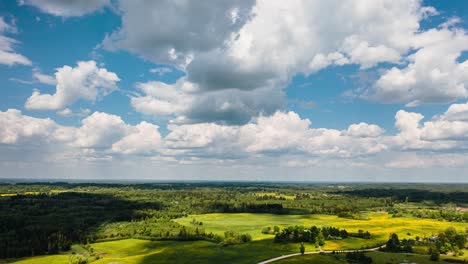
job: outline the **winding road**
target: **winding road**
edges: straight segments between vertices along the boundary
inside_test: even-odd
[[[385,247],[385,244],[378,247],[365,249],[353,250],[334,250],[335,253],[340,253],[359,252],[365,252],[376,251],[380,249]],[[269,263],[283,259],[301,255],[301,253],[294,253],[292,254],[284,255],[259,262],[258,264],[264,264]],[[331,250],[322,250],[319,247],[320,251],[313,251],[305,252],[304,255],[315,254],[321,254],[319,253],[325,254],[329,254],[334,252]]]

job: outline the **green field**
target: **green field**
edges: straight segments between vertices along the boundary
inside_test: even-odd
[[[266,259],[293,252],[297,252],[299,247],[297,244],[278,244],[274,243],[270,240],[258,241],[254,241],[250,243],[225,247],[218,245],[220,244],[204,241],[152,241],[133,239],[97,243],[91,244],[95,252],[100,256],[99,260],[92,262],[98,264],[116,264],[139,263],[143,264],[150,263],[254,263]],[[68,264],[68,259],[66,255],[56,255],[52,256],[43,256],[25,259],[12,263],[21,264],[45,263],[50,264]]]
[[[70,262],[68,261],[69,257],[67,253],[67,255],[64,254],[62,255],[38,256],[36,257],[27,258],[13,262],[11,263],[20,264],[67,264]]]
[[[289,215],[255,214],[244,213],[234,214],[216,214],[190,215],[188,217],[176,219],[178,223],[188,226],[192,225],[190,222],[194,219],[203,222],[202,226],[206,232],[212,232],[221,235],[227,230],[231,230],[240,233],[249,233],[254,240],[272,239],[274,235],[262,234],[261,229],[268,226],[272,227],[276,225],[280,227],[284,227],[297,225],[312,226],[331,226],[345,229],[349,232],[357,232],[359,229],[371,232],[373,238],[369,240],[356,238],[350,238],[338,241],[327,241],[323,249],[327,250],[346,249],[355,249],[373,247],[385,243],[391,233],[397,233],[401,239],[408,238],[417,236],[424,237],[435,235],[449,227],[454,227],[459,231],[463,233],[467,225],[466,223],[461,223],[404,217],[398,218],[394,218],[386,213],[368,213],[368,220],[355,220],[329,215]]]
[[[346,263],[338,258],[334,255],[332,255],[312,254],[314,255],[304,255],[288,258],[275,262],[275,263],[280,264],[289,264],[306,263],[310,263],[331,264],[341,264]]]

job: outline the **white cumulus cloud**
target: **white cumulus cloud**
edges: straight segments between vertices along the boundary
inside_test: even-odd
[[[36,89],[28,99],[24,106],[28,109],[45,110],[58,110],[70,105],[80,99],[94,102],[101,97],[106,95],[117,89],[116,83],[121,80],[116,74],[104,68],[99,68],[94,61],[79,61],[76,67],[65,66],[58,68],[55,77],[57,85],[55,94],[42,94]]]
[[[158,130],[158,126],[151,124],[144,121],[132,128],[130,133],[112,145],[112,151],[119,153],[128,154],[150,154],[156,152],[162,148],[162,141],[161,136]]]
[[[0,142],[6,144],[15,144],[19,142],[19,141],[37,138],[41,138],[42,139],[46,138],[53,133],[58,126],[54,121],[49,118],[44,119],[38,118],[22,115],[21,111],[14,109],[8,109],[7,111],[3,112],[0,111]]]
[[[468,98],[468,60],[459,62],[458,59],[463,51],[468,50],[468,35],[463,29],[453,29],[444,28],[440,29],[433,29],[422,33],[413,38],[413,44],[417,51],[408,57],[409,64],[402,68],[394,67],[388,70],[380,77],[372,88],[370,92],[369,98],[388,103],[405,103],[409,106],[414,106],[429,103],[444,103],[453,101],[457,99]]]

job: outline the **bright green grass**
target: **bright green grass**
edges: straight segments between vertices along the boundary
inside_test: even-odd
[[[51,255],[49,256],[40,256],[28,258],[13,262],[11,263],[20,264],[68,264],[69,262],[69,255]]]
[[[189,241],[185,242],[177,241],[150,241],[131,239],[116,241],[91,244],[94,249],[102,258],[93,263],[99,264],[120,263],[225,263],[254,263],[281,255],[299,251],[299,244],[278,244],[274,243],[270,240],[255,241],[247,244],[223,247],[215,243],[204,241]]]
[[[39,256],[21,259],[10,263],[21,264],[69,264],[69,260],[71,253],[72,252],[73,252],[82,256],[84,256],[88,257],[89,255],[88,253],[82,246],[78,245],[73,245],[70,251],[62,254],[53,255],[45,256]]]
[[[279,244],[275,243],[271,240],[254,241],[246,244],[223,247],[215,243],[204,241],[152,241],[133,239],[127,239],[118,241],[104,242],[91,244],[95,251],[100,257],[100,259],[91,263],[96,264],[131,264],[176,263],[252,263],[286,254],[299,252],[299,244]],[[68,264],[68,255],[53,255],[51,256],[44,256],[25,259],[14,263],[29,264],[37,263],[42,264]],[[314,250],[315,248],[311,246],[307,250]]]
[[[382,244],[386,241],[391,233],[397,233],[401,239],[418,236],[422,237],[426,236],[430,236],[444,230],[448,227],[453,226],[460,232],[464,232],[466,225],[465,223],[446,222],[429,219],[422,219],[402,217],[400,218],[393,218],[389,215],[385,213],[369,213],[369,220],[355,220],[329,215],[285,215],[263,214],[252,214],[246,213],[230,214],[217,213],[213,214],[193,215],[184,218],[180,218],[175,220],[179,223],[190,227],[192,219],[203,222],[203,227],[206,232],[212,232],[221,235],[227,230],[231,230],[240,233],[249,233],[254,240],[273,239],[272,235],[261,234],[262,227],[272,226],[276,225],[282,227],[298,225],[311,226],[332,226],[340,228],[344,228],[349,232],[356,232],[360,229],[371,232],[373,238],[369,240],[354,238],[332,241],[327,241],[324,249],[334,250],[335,249],[357,249],[365,247],[371,247]]]
[[[343,261],[339,259],[338,259],[336,255],[329,255],[331,254],[324,255],[318,254],[315,254],[311,255],[304,255],[288,258],[274,262],[274,263],[279,264],[286,264],[307,263],[311,263],[330,264],[344,264],[348,263]]]

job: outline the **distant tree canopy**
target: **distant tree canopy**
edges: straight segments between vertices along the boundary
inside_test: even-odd
[[[351,190],[335,192],[337,194],[345,194],[363,197],[373,197],[377,198],[382,197],[391,197],[393,200],[403,202],[412,202],[433,201],[439,203],[447,203],[451,202],[456,203],[466,203],[468,200],[468,192],[462,192],[458,191],[454,192],[440,192],[428,190],[414,189],[394,189],[388,188],[382,189],[376,188],[363,189]]]
[[[210,206],[214,211],[224,213],[238,213],[242,212],[251,213],[262,213],[283,214],[287,214],[288,210],[284,208],[282,204],[272,203],[243,203],[236,205],[226,203],[216,202]]]

